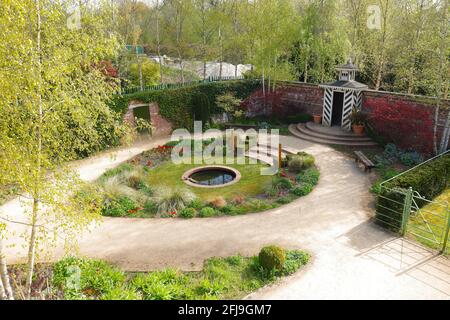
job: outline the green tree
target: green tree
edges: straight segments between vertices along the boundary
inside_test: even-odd
[[[91,136],[90,143],[101,144],[104,137],[98,135],[97,126],[106,126],[109,120],[100,117],[114,117],[107,104],[113,93],[117,91],[117,84],[110,79],[106,80],[104,74],[94,66],[99,62],[115,54],[118,46],[117,38],[107,30],[107,19],[100,7],[84,5],[80,8],[81,21],[68,24],[68,5],[79,4],[79,1],[62,3],[49,0],[12,0],[2,4],[0,16],[0,70],[0,108],[2,115],[0,122],[0,177],[17,183],[22,193],[31,200],[24,203],[29,219],[27,275],[26,279],[25,298],[30,298],[35,261],[43,241],[51,241],[50,235],[59,235],[64,238],[67,249],[75,242],[81,230],[100,217],[97,192],[81,191],[85,186],[66,164],[78,152],[90,147],[84,137]],[[121,126],[115,123],[116,130],[124,130]]]
[[[142,82],[144,86],[149,86],[158,84],[160,80],[160,66],[156,63],[147,58],[142,58],[140,69],[139,71],[139,67],[138,63],[134,63],[130,64],[129,79],[132,85],[136,86],[140,86],[140,71],[142,76]]]

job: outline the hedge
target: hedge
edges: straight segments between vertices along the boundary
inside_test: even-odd
[[[450,187],[450,152],[443,156],[431,161],[384,184],[379,194],[377,202],[377,221],[382,225],[394,231],[399,231],[401,226],[404,198],[404,191],[411,187],[415,191],[428,200],[432,200],[442,193],[446,189]],[[415,199],[417,205],[421,207],[426,204],[426,201],[422,201]]]
[[[234,93],[239,99],[244,99],[260,87],[260,81],[256,80],[238,80],[232,81],[202,83],[184,87],[143,92],[134,93],[115,97],[111,108],[122,114],[127,113],[129,102],[134,100],[146,103],[156,102],[159,106],[161,115],[170,121],[175,127],[193,129],[193,120],[205,120],[209,118],[209,114],[214,114],[219,112],[216,102],[217,96],[230,92]]]

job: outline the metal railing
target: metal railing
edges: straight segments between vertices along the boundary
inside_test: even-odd
[[[419,165],[381,183],[381,187],[378,196],[375,221],[379,224],[393,231],[398,232],[405,237],[411,238],[420,243],[438,251],[444,254],[450,254],[450,207],[448,201],[435,199],[433,200],[427,199],[411,188],[407,189],[388,187],[386,183],[394,180],[399,177],[420,167],[440,157],[449,155],[450,150],[426,161]]]
[[[167,89],[172,89],[184,87],[204,83],[218,82],[223,81],[244,80],[244,76],[233,77],[235,76],[223,76],[221,77],[218,76],[214,77],[209,77],[204,80],[192,81],[181,83],[165,83],[157,85],[147,86],[141,88],[140,86],[128,87],[122,89],[122,94],[131,94],[141,92],[146,92]]]

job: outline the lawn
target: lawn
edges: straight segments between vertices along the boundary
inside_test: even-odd
[[[441,242],[443,238],[443,233],[447,225],[448,209],[449,211],[448,203],[450,203],[450,188],[445,190],[442,194],[435,198],[433,203],[430,203],[421,208],[420,212],[412,216],[409,222],[408,229],[410,234],[419,242],[434,249],[441,249]]]
[[[187,171],[201,165],[191,164],[175,164],[171,162],[166,162],[155,170],[149,171],[148,176],[149,184],[155,188],[159,186],[163,186],[172,188],[183,187],[187,188],[203,201],[207,202],[211,201],[220,196],[226,199],[230,199],[234,196],[244,195],[248,197],[256,196],[264,193],[270,186],[272,182],[273,176],[265,176],[261,175],[260,170],[266,166],[262,164],[248,164],[244,165],[232,164],[231,165],[225,164],[224,165],[238,170],[242,176],[241,180],[237,183],[229,186],[211,189],[191,187],[185,184],[181,179],[182,175]]]

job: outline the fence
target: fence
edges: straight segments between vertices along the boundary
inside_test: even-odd
[[[450,156],[449,151],[439,156],[431,159],[426,162],[382,183],[378,197],[375,218],[377,223],[393,231],[398,232],[404,237],[411,238],[423,244],[444,254],[450,254],[450,242],[449,238],[450,226],[450,211],[448,202],[444,200],[433,200],[427,199],[412,188],[406,189],[396,187],[392,188],[387,186],[387,182],[393,181],[401,176],[417,169],[422,166],[443,156]],[[448,190],[443,192],[450,192]]]
[[[122,94],[130,94],[140,92],[145,92],[166,89],[171,89],[189,86],[197,84],[214,82],[225,81],[239,80],[243,80],[245,78],[242,76],[235,77],[233,76],[224,76],[220,77],[209,77],[204,80],[193,81],[182,83],[167,83],[156,85],[150,86],[146,86],[141,89],[141,87],[128,87],[122,89]]]

